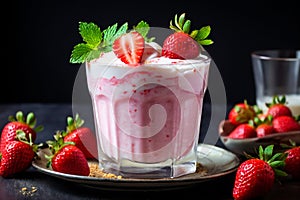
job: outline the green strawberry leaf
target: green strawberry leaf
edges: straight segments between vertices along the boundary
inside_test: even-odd
[[[275,168],[273,169],[276,175],[276,176],[281,177],[288,176],[288,175],[285,171],[278,169]]]
[[[273,153],[273,151],[274,145],[268,145],[264,150],[263,152],[264,160],[267,161],[272,157]]]
[[[213,41],[210,39],[207,39],[199,41],[200,44],[203,45],[209,45],[213,44]]]
[[[207,38],[209,35],[211,31],[211,27],[209,26],[205,26],[203,27],[195,33],[198,33],[194,36],[193,36],[196,41],[202,45],[209,45],[213,44],[213,41],[211,39],[207,39]],[[195,34],[194,32],[193,34]]]
[[[196,40],[203,40],[207,38],[211,31],[211,27],[209,26],[205,26],[201,28],[198,32],[196,38]]]

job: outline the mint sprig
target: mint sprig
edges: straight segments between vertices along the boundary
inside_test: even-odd
[[[88,62],[94,59],[99,57],[102,52],[107,52],[112,50],[112,45],[115,39],[126,32],[128,28],[127,23],[124,23],[118,30],[117,23],[113,25],[102,31],[100,29],[97,25],[91,22],[90,23],[84,22],[79,22],[79,32],[83,39],[84,43],[77,44],[73,49],[71,55],[70,59],[70,63],[81,63]]]
[[[91,22],[90,23],[84,22],[79,22],[79,32],[83,39],[84,43],[77,44],[73,49],[71,55],[70,59],[70,63],[81,63],[88,62],[99,57],[101,53],[112,51],[112,46],[114,42],[118,37],[127,32],[128,28],[128,24],[127,22],[118,28],[118,24],[116,23],[102,31],[100,29],[97,25]],[[147,39],[147,35],[150,29],[149,24],[141,20],[136,26],[134,26],[133,30],[138,31],[144,38],[146,42],[151,42],[156,38],[152,37]]]

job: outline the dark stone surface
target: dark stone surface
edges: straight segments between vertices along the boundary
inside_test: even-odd
[[[42,173],[33,167],[11,178],[6,178],[0,177],[0,200],[28,199],[67,200],[88,199],[86,200],[103,199],[162,199],[162,197],[169,198],[167,195],[185,198],[190,197],[200,198],[204,197],[212,199],[233,199],[231,195],[235,173],[231,173],[220,177],[202,182],[194,183],[186,187],[178,188],[173,188],[166,190],[159,188],[157,190],[151,191],[146,187],[137,191],[127,190],[123,191],[100,187],[94,188],[52,176]],[[44,142],[49,139],[52,139],[52,135],[56,130],[65,128],[66,116],[72,115],[72,106],[68,104],[7,104],[5,105],[0,105],[0,127],[2,128],[7,121],[8,115],[14,115],[16,111],[21,110],[25,113],[32,111],[36,114],[38,120],[38,124],[43,124],[45,128],[43,132],[38,133],[37,142]],[[274,188],[270,194],[264,199],[286,199],[293,200],[298,198],[300,194],[300,182],[287,180],[280,184],[276,183]],[[36,192],[32,193],[32,196],[24,194],[21,190],[25,187],[31,192],[33,186],[37,188]],[[207,123],[210,118],[208,115],[202,118],[203,122],[203,133],[207,128]],[[204,105],[204,112],[208,113],[210,105]],[[223,146],[218,140],[216,146]]]

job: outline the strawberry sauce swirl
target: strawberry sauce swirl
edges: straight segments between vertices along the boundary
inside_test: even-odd
[[[160,162],[170,159],[177,159],[191,151],[196,139],[198,138],[203,96],[207,85],[207,67],[195,68],[188,73],[179,72],[167,73],[162,70],[155,70],[140,67],[127,70],[120,70],[117,77],[104,74],[97,79],[92,96],[95,111],[96,123],[96,128],[99,134],[101,150],[109,157],[117,160],[125,158],[133,161],[151,163]]]

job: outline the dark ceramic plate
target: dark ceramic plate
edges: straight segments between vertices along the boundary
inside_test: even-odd
[[[219,177],[232,173],[236,170],[240,162],[236,155],[222,148],[211,145],[205,144],[199,144],[197,148],[198,152],[198,160],[201,165],[208,171],[205,174],[196,172],[196,173],[191,174],[175,178],[144,179],[136,178],[123,178],[119,179],[107,178],[99,178],[87,176],[81,176],[62,173],[54,171],[46,167],[46,159],[34,160],[32,164],[37,170],[43,173],[62,179],[69,181],[74,182],[98,189],[109,190],[152,190],[173,189],[190,185],[197,183],[200,183],[212,180]],[[40,157],[44,157],[45,150],[38,152]]]

